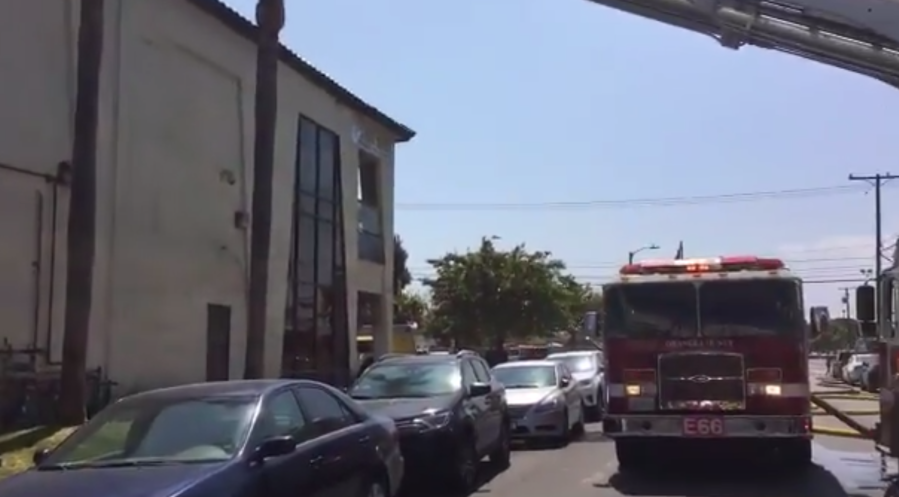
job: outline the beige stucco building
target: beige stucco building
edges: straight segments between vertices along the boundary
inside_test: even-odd
[[[100,366],[124,391],[222,377],[238,378],[243,373],[248,272],[255,64],[252,24],[215,0],[107,0],[98,153],[97,244],[88,366]],[[365,313],[378,330],[388,330],[392,317],[392,264],[394,145],[413,138],[412,131],[356,97],[285,49],[281,61],[265,374],[277,377],[283,369],[345,369],[354,361],[359,291],[384,297],[369,298]],[[65,299],[65,244],[69,191],[57,165],[70,160],[73,129],[78,2],[70,0],[5,0],[0,6],[0,69],[3,75],[0,96],[0,322],[4,323],[0,338],[15,349],[40,349],[39,362],[60,360]],[[387,350],[385,339],[376,348]]]

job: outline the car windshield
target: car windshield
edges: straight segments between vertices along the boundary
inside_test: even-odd
[[[458,367],[454,362],[417,362],[397,360],[390,361],[373,365],[360,376],[349,391],[350,396],[357,399],[395,398],[418,397],[429,397],[452,394],[461,388],[461,378]]]
[[[532,366],[522,366],[500,367],[493,369],[493,373],[496,379],[508,389],[527,388],[540,388],[556,386],[558,382],[556,376],[556,367],[547,365],[536,365]]]
[[[244,445],[249,433],[258,397],[241,397],[161,399],[149,398],[126,400],[112,405],[100,413],[51,452],[39,466],[38,470],[71,469],[77,468],[214,462],[228,460],[236,456]]]
[[[550,357],[551,360],[565,364],[571,372],[575,373],[592,372],[596,370],[597,364],[594,355],[569,355],[567,356]]]

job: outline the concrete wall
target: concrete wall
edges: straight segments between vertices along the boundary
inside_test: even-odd
[[[89,364],[102,367],[127,390],[202,380],[205,374],[205,316],[207,302],[233,306],[231,375],[238,378],[243,372],[248,264],[248,232],[234,227],[234,212],[250,210],[255,46],[214,19],[181,0],[121,0],[107,2],[98,169],[98,238]],[[36,172],[52,174],[58,162],[69,159],[71,146],[78,2],[67,0],[8,0],[0,4],[0,69],[4,73],[0,102],[0,163]],[[357,147],[377,141],[384,164],[382,186],[390,207],[393,203],[393,140],[385,130],[346,108],[287,66],[281,65],[266,360],[266,375],[279,374],[286,288],[297,121],[300,113],[341,135],[345,219],[351,330],[355,330],[356,290],[390,294],[392,253],[384,266],[358,261],[356,247]],[[0,226],[4,242],[0,251],[0,318],[6,325],[0,335],[17,347],[30,347],[36,333],[39,346],[51,335],[52,359],[60,359],[65,267],[65,223],[69,192],[59,189],[56,232],[52,227],[52,186],[41,178],[0,169]],[[392,208],[386,208],[383,221],[386,234],[393,234]],[[385,328],[390,319],[390,299],[385,299]],[[52,282],[49,266],[56,245]]]

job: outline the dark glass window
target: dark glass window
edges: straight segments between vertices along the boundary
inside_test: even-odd
[[[290,259],[288,275],[289,285],[287,309],[288,322],[284,340],[283,374],[330,381],[335,377],[334,373],[348,370],[348,351],[345,284],[343,268],[345,264],[342,237],[337,237],[342,230],[341,199],[340,148],[339,137],[331,131],[301,116],[298,125],[295,192]]]

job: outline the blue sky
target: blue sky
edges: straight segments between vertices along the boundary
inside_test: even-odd
[[[655,242],[663,247],[657,255],[671,256],[682,239],[688,256],[757,253],[784,256],[807,281],[853,278],[873,263],[873,196],[860,185],[843,191],[849,173],[898,172],[899,93],[882,83],[810,61],[749,47],[736,52],[718,46],[712,39],[578,0],[503,0],[452,2],[332,0],[289,0],[283,42],[366,100],[418,131],[418,137],[397,149],[396,228],[406,242],[415,276],[428,275],[427,258],[475,245],[482,235],[497,235],[506,246],[524,241],[530,248],[550,250],[586,281],[599,284],[611,276],[630,250]],[[707,196],[813,188],[809,194],[757,197],[743,203],[703,199],[649,206],[626,202],[604,204],[591,201]],[[834,315],[839,311],[839,284],[808,284],[807,303],[829,304]],[[885,235],[899,234],[897,190],[884,189]],[[539,204],[580,201],[577,206],[535,206],[462,208],[463,204]],[[251,19],[255,0],[230,0],[230,4]]]

